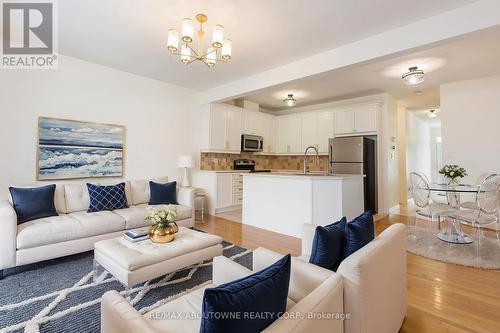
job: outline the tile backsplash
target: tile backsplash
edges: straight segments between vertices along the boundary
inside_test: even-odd
[[[257,155],[250,153],[233,154],[215,153],[201,153],[200,162],[200,170],[212,170],[216,171],[231,170],[233,169],[233,160],[242,158],[255,160],[256,164],[256,169],[289,170],[302,170],[303,166],[303,156],[282,155],[276,156]],[[308,156],[308,166],[311,171],[328,171],[328,156],[320,156],[320,162],[319,166],[316,165],[315,156],[312,154]]]

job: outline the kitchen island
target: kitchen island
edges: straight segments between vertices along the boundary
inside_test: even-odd
[[[274,173],[251,173],[243,175],[243,223],[264,229],[300,238],[302,224],[307,223],[318,225],[326,225],[337,221],[345,215],[349,220],[363,213],[364,208],[363,181],[363,175],[341,175]]]

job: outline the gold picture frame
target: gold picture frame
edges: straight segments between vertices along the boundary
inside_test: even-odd
[[[56,118],[39,116],[37,125],[36,180],[41,181],[98,178],[123,178],[125,174],[126,136],[126,127],[122,125],[74,120],[75,119]]]

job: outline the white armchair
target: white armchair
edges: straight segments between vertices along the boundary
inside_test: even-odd
[[[399,331],[405,316],[407,307],[407,275],[406,230],[404,224],[395,224],[390,226],[371,242],[344,260],[337,269],[337,273],[343,277],[344,283],[344,310],[346,314],[350,314],[350,320],[345,320],[345,333],[395,333]],[[316,225],[306,224],[303,227],[302,250],[301,260],[309,261]]]
[[[270,265],[283,256],[265,249],[260,248],[255,250],[253,256],[254,262],[253,271],[246,268],[225,257],[215,257],[213,264],[213,284],[201,288],[165,304],[154,310],[141,316],[117,291],[110,291],[103,296],[101,307],[101,332],[105,333],[134,332],[140,333],[159,332],[171,333],[190,332],[199,332],[201,319],[176,319],[168,318],[170,313],[201,311],[203,292],[205,288],[224,283],[246,276]],[[280,333],[284,332],[305,333],[316,332],[343,333],[343,320],[311,317],[311,314],[343,314],[342,277],[332,272],[292,257],[291,276],[287,307],[287,311],[283,317],[277,320],[262,332],[269,333]]]

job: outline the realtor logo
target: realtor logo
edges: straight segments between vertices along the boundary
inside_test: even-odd
[[[2,1],[2,55],[1,68],[6,69],[48,69],[57,67],[57,57],[55,52],[56,40],[55,17],[54,2],[49,0],[41,1],[29,1],[31,2],[15,1]]]

